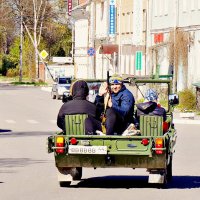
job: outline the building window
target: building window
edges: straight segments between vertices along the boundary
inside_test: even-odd
[[[183,11],[184,13],[187,12],[187,0],[183,0]]]
[[[168,14],[168,0],[164,0],[164,15],[167,16]]]
[[[101,2],[101,20],[103,20],[104,16],[104,2]]]
[[[192,0],[190,1],[191,5],[191,11],[194,11],[195,9],[195,0]]]
[[[132,34],[133,32],[133,12],[131,12],[130,15],[130,30]]]
[[[158,15],[158,4],[157,0],[154,0],[153,2],[154,16],[157,17]]]
[[[159,16],[162,16],[163,14],[163,5],[164,5],[162,0],[158,0],[158,4],[157,2],[158,6],[158,10]]]
[[[130,12],[127,12],[127,17],[126,15],[127,23],[127,28],[126,32],[129,33],[131,32],[131,28],[130,30],[131,26],[131,17]]]
[[[121,18],[121,33],[124,34],[125,34],[126,30],[126,17],[125,13],[122,13]]]

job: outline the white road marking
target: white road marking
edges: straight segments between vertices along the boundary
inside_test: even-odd
[[[41,122],[31,119],[27,119],[29,120],[24,120],[28,123],[33,124],[37,124],[41,123]],[[5,122],[9,124],[16,124],[17,122],[17,121],[10,119],[6,119]],[[57,122],[57,120],[51,120],[47,121],[50,122],[52,124],[56,124]]]
[[[9,120],[4,120],[8,123],[11,124],[15,124],[16,122],[16,121],[8,119]]]
[[[25,120],[29,123],[34,124],[38,124],[39,122],[35,120],[30,120],[32,119],[28,120]]]

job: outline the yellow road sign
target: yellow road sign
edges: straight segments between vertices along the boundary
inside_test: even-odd
[[[40,56],[44,59],[49,55],[45,50],[43,50],[40,52]]]

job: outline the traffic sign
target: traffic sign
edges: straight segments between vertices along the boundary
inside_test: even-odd
[[[45,50],[43,50],[40,52],[40,56],[44,59],[49,55]]]
[[[90,47],[87,52],[88,55],[91,56],[95,55],[96,52],[94,48],[92,47]]]
[[[136,70],[141,70],[142,68],[142,51],[136,51],[135,62]]]

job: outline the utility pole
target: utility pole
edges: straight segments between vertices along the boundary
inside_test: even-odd
[[[23,66],[22,68],[23,64],[23,54],[22,56],[23,52],[23,14],[21,10],[21,14],[20,18],[21,16],[20,21],[20,48],[19,46],[20,50],[20,61],[19,76],[19,82],[22,82],[22,72],[23,74],[22,70]]]
[[[178,65],[178,62],[175,61],[179,58],[176,58],[176,51],[175,53],[176,49],[175,51],[176,47],[176,32],[178,24],[178,15],[179,17],[178,12],[179,12],[178,7],[178,1],[176,0],[175,3],[175,12],[174,10],[175,14],[174,12],[175,17],[174,32],[174,38],[173,36],[174,44],[174,57],[173,61],[174,59],[173,66],[174,64],[173,69],[173,88],[172,86],[173,90],[173,93],[177,92],[177,70],[178,66],[175,65]]]
[[[89,47],[93,47],[94,49],[94,39],[95,23],[95,3],[93,2],[91,2],[90,7],[90,12],[89,25],[90,29],[89,34]],[[89,66],[88,73],[88,78],[94,78],[96,77],[95,72],[95,68],[94,57],[95,55],[89,57],[89,63],[88,68]]]

